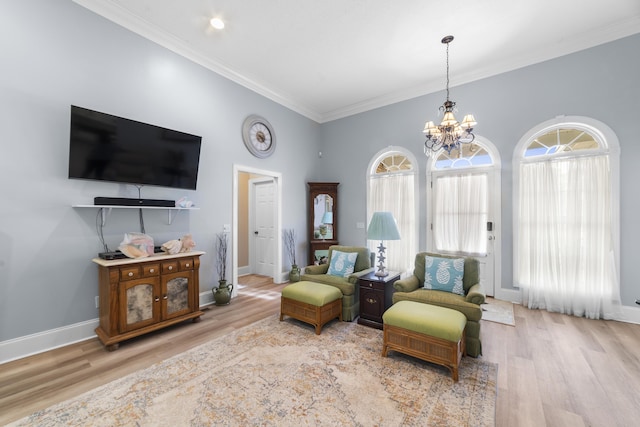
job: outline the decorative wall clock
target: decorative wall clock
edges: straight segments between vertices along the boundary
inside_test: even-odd
[[[243,141],[248,150],[255,156],[259,158],[265,158],[271,155],[275,150],[276,142],[275,133],[270,123],[265,119],[257,115],[251,115],[243,121],[242,131]]]

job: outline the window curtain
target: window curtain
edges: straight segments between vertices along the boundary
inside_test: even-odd
[[[612,319],[619,309],[619,287],[612,243],[611,192],[609,156],[592,156],[531,163],[521,163],[520,168],[519,201],[519,218],[515,218],[518,229],[517,268],[517,283],[522,289],[523,303],[530,307],[595,319]]]
[[[435,179],[433,227],[433,236],[436,249],[440,252],[449,252],[462,253],[470,255],[485,255],[487,251],[488,183],[488,178],[486,174],[466,174],[460,175],[439,176]]]
[[[415,174],[387,174],[371,176],[369,182],[368,217],[368,224],[374,212],[383,211],[391,212],[396,220],[402,240],[384,242],[386,249],[386,259],[385,264],[388,270],[404,273],[412,272],[417,251],[417,236],[415,212]],[[376,254],[380,241],[368,241],[368,248]]]

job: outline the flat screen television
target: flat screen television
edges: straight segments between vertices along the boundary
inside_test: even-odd
[[[69,178],[116,182],[138,185],[149,185],[192,190],[196,190],[201,142],[202,137],[71,105],[69,164]]]

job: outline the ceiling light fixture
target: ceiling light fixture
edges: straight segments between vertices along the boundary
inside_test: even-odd
[[[217,18],[212,18],[210,21],[211,26],[214,28],[219,30],[224,29],[225,25],[222,19],[215,17]]]
[[[446,52],[446,102],[438,109],[444,113],[441,125],[435,125],[433,121],[427,121],[424,128],[423,132],[426,136],[426,140],[424,144],[424,151],[426,155],[433,156],[443,147],[450,154],[453,149],[460,148],[461,143],[470,143],[474,141],[475,136],[472,132],[473,128],[477,123],[473,115],[465,115],[462,124],[458,122],[454,115],[456,103],[449,99],[449,44],[453,41],[454,37],[450,35],[443,38],[441,42],[447,45]]]

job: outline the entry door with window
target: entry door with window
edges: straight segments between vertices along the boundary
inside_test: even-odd
[[[487,295],[494,296],[500,281],[499,273],[496,268],[499,249],[496,238],[499,223],[498,218],[500,202],[499,177],[499,170],[494,157],[488,150],[489,143],[475,143],[471,145],[463,145],[462,156],[456,149],[449,154],[443,151],[432,163],[429,173],[428,202],[428,247],[430,252],[474,257],[480,262],[480,281]]]
[[[250,213],[251,217],[250,223],[252,227],[253,233],[251,237],[250,251],[250,261],[253,273],[272,277],[274,273],[276,228],[275,223],[275,184],[273,179],[258,179],[256,180],[250,180],[250,187],[252,192]]]

